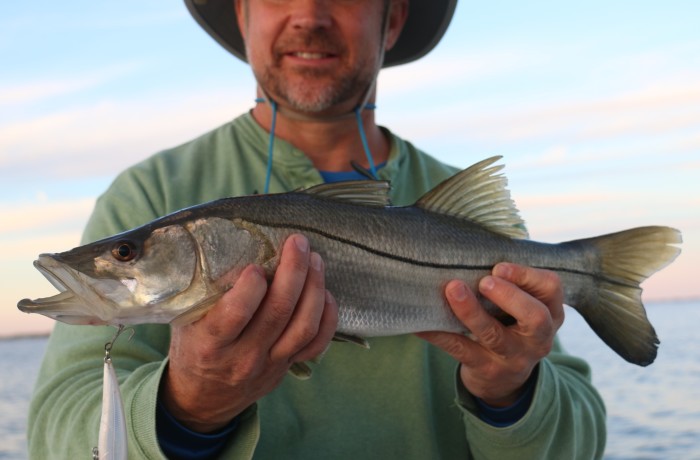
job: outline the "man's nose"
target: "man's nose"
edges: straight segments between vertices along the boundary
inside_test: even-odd
[[[329,28],[332,23],[332,17],[331,13],[333,0],[298,0],[291,2],[290,24],[295,28],[308,29]]]

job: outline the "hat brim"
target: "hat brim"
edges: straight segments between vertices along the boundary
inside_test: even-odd
[[[453,16],[457,0],[409,0],[409,13],[405,26],[394,47],[386,52],[382,67],[388,67],[407,63],[417,60],[431,51],[439,42],[443,36]],[[190,13],[202,28],[223,47],[241,60],[246,61],[245,46],[238,26],[233,0],[184,0]]]

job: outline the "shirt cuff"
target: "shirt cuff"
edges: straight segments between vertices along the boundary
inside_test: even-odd
[[[212,433],[203,434],[191,430],[184,426],[169,413],[162,403],[158,400],[156,410],[156,428],[158,440],[161,449],[167,458],[181,460],[203,460],[213,458],[223,450],[230,436],[235,430],[238,425],[238,417],[234,418],[227,426]]]
[[[480,419],[491,426],[498,427],[507,427],[516,423],[526,414],[530,407],[533,397],[537,380],[537,376],[539,369],[539,364],[533,371],[531,375],[525,384],[524,390],[516,402],[509,406],[503,407],[494,407],[487,404],[481,399],[477,397],[474,398],[477,406],[477,413]]]

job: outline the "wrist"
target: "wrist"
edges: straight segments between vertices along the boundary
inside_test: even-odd
[[[159,391],[158,400],[165,410],[179,423],[188,429],[198,433],[211,433],[226,427],[245,407],[239,408],[233,404],[233,398],[225,398],[228,392],[221,388],[211,388],[211,384],[205,385],[197,385],[196,379],[188,379],[187,385],[178,385],[177,378],[170,373],[168,368],[164,374]]]
[[[533,400],[538,378],[538,367],[532,373],[530,377],[520,389],[518,398],[506,406],[494,406],[483,400],[475,397],[477,412],[480,419],[490,425],[498,427],[507,427],[517,422],[524,417],[529,410]]]
[[[471,370],[462,365],[460,367],[460,376],[463,385],[474,397],[479,399],[483,403],[494,408],[501,408],[510,406],[516,403],[528,389],[531,381],[536,380],[538,365],[537,363],[532,369],[525,373],[515,381],[494,378],[490,380],[485,380],[480,376],[470,375]]]

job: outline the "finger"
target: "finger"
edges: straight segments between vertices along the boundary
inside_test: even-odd
[[[563,299],[563,288],[559,277],[554,271],[533,268],[510,263],[500,263],[495,266],[493,270],[493,275],[506,280],[516,285],[544,304],[550,310],[550,314],[555,323],[559,326],[563,323],[564,318]]]
[[[436,331],[418,332],[415,335],[443,350],[459,362],[472,367],[476,367],[483,359],[484,350],[474,341],[462,335],[453,333]]]
[[[323,354],[328,347],[336,331],[338,322],[338,306],[336,300],[329,291],[326,291],[323,313],[320,322],[317,334],[314,339],[293,357],[291,361],[295,362],[311,360]]]
[[[285,241],[282,251],[279,265],[265,297],[245,332],[253,340],[268,347],[275,343],[287,326],[301,295],[309,268],[309,243],[305,236],[296,234],[291,236]]]
[[[211,346],[223,346],[227,345],[236,339],[246,327],[255,313],[267,290],[267,283],[263,269],[256,265],[250,265],[243,270],[233,285],[214,305],[207,314],[195,323],[197,329],[210,337],[206,340],[212,340]]]
[[[509,264],[499,264],[494,269],[494,273],[499,276],[485,276],[479,283],[480,293],[515,318],[521,331],[527,334],[532,334],[541,332],[548,333],[551,328],[558,329],[563,319],[563,308],[561,304],[561,289],[557,275],[550,271],[535,269]]]
[[[319,254],[314,252],[310,256],[310,264],[305,283],[293,314],[286,328],[269,352],[273,359],[279,356],[290,357],[297,353],[314,339],[318,333],[321,318],[323,314],[326,297],[323,262]]]
[[[462,281],[454,280],[447,284],[445,291],[446,298],[456,316],[467,328],[471,333],[474,339],[487,349],[499,355],[503,356],[507,354],[509,344],[505,328],[502,324],[485,310],[471,291]]]

